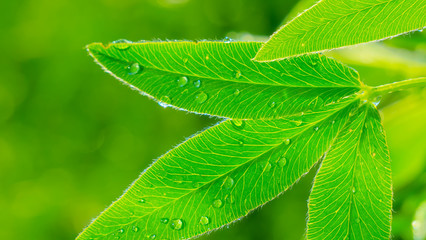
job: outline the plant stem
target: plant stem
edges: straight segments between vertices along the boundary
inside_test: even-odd
[[[418,77],[420,78],[409,79],[401,81],[383,85],[371,88],[371,92],[370,97],[375,97],[390,93],[397,91],[405,90],[409,88],[416,87],[426,87],[426,77]]]

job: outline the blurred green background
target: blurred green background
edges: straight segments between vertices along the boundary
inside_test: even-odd
[[[16,1],[0,1],[0,48],[1,52],[0,63],[0,239],[17,240],[51,240],[74,239],[86,225],[123,192],[130,183],[157,157],[196,132],[215,123],[218,119],[199,116],[161,107],[153,101],[122,85],[95,65],[84,49],[84,45],[94,42],[108,42],[122,38],[132,40],[185,39],[189,40],[234,38],[243,40],[264,39],[278,28],[288,13],[292,17],[303,9],[292,10],[297,1],[283,0],[100,0],[89,1],[76,0],[20,0]],[[424,207],[419,207],[426,199],[426,89],[418,89],[409,93],[397,93],[383,100],[379,106],[382,111],[393,163],[394,186],[395,192],[393,233],[394,239],[413,239],[412,226],[426,226],[426,219],[421,217],[412,225],[414,216],[426,216]],[[426,38],[424,33],[416,32],[383,42],[335,51],[328,54],[360,70],[363,82],[374,85],[426,75]],[[202,237],[209,240],[218,239],[246,240],[255,239],[302,239],[307,217],[307,200],[316,168],[310,173],[287,192],[241,221]],[[304,8],[310,0],[298,5]]]

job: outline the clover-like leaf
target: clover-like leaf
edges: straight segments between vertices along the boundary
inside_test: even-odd
[[[294,19],[286,24],[275,33],[271,37],[259,51],[254,59],[258,61],[271,61],[304,54],[318,52],[376,40],[380,40],[415,30],[420,30],[426,26],[426,18],[424,17],[426,9],[426,0],[421,0],[321,0],[317,4],[310,8]]]
[[[226,120],[191,138],[162,156],[136,180],[123,196],[98,217],[77,239],[81,240],[92,239],[113,239],[117,238],[132,239],[140,239],[147,237],[158,239],[186,239],[220,227],[239,219],[253,209],[269,201],[284,191],[311,168],[331,146],[340,131],[345,125],[350,113],[358,103],[354,102],[338,110],[306,114],[301,116],[270,120]]]
[[[310,196],[309,204],[308,239],[389,239],[392,215],[392,192],[390,160],[385,137],[377,109],[370,104],[366,104],[355,112],[349,123],[340,133],[333,147],[325,158],[315,179],[313,190]]]
[[[261,63],[250,61],[262,44],[257,42],[157,42],[135,43],[120,42],[111,44],[106,47],[97,43],[88,46],[88,51],[104,69],[125,83],[144,94],[154,98],[164,105],[168,105],[194,112],[239,119],[271,119],[319,109],[337,109],[346,104],[346,100],[342,98],[360,90],[361,86],[357,72],[330,58],[320,55],[308,56],[296,59],[270,63]]]

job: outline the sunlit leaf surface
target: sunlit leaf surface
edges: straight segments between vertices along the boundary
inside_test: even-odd
[[[275,33],[271,37],[256,55],[255,60],[262,61],[270,61],[308,53],[318,52],[371,41],[384,39],[393,36],[415,30],[421,29],[426,26],[426,18],[424,17],[426,10],[426,0],[420,0],[322,0],[305,12],[285,25]]]
[[[325,158],[315,179],[313,190],[310,196],[309,204],[308,239],[390,239],[392,197],[390,159],[378,111],[373,105],[367,104],[358,109],[351,118],[348,125],[341,131],[333,147]]]
[[[261,44],[256,42],[158,42],[136,43],[119,42],[111,44],[106,47],[98,43],[88,45],[89,52],[102,67],[119,79],[144,94],[154,98],[162,104],[176,107],[194,112],[240,119],[269,119],[323,109],[338,109],[347,103],[344,97],[360,90],[360,81],[356,71],[330,58],[320,55],[307,56],[295,59],[269,63],[260,63],[251,61]]]
[[[186,239],[220,227],[244,216],[251,210],[267,202],[284,191],[312,167],[330,147],[349,117],[351,112],[357,104],[353,98],[353,103],[337,111],[307,114],[295,117],[272,120],[226,120],[189,139],[161,157],[136,180],[123,196],[96,219],[78,238],[79,240],[88,239],[142,239],[146,237],[158,239]]]

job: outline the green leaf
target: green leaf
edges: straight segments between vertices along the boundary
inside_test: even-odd
[[[239,119],[271,119],[310,111],[339,109],[348,103],[343,97],[359,91],[361,86],[357,72],[334,60],[321,55],[313,55],[278,62],[262,63],[251,61],[261,44],[256,42],[164,42],[130,43],[112,43],[106,47],[98,43],[88,45],[88,51],[103,68],[121,81],[144,94],[154,98],[164,106],[172,106],[194,112]]]
[[[379,114],[375,107],[371,104],[364,104],[354,115],[347,126],[343,129],[330,152],[326,156],[315,179],[313,190],[310,196],[309,204],[308,239],[390,239],[392,196],[390,160]]]
[[[270,61],[310,53],[323,51],[366,42],[383,39],[407,32],[424,28],[426,25],[425,10],[426,12],[426,0],[370,0],[366,1],[352,0],[324,0],[319,2],[308,10],[282,27],[282,28],[272,35],[268,41],[259,51],[254,59],[258,61]]]
[[[253,209],[272,199],[287,189],[313,166],[330,147],[340,131],[345,125],[352,111],[359,104],[357,98],[352,98],[347,105],[337,109],[327,111],[307,113],[300,116],[269,120],[226,120],[187,140],[161,157],[138,178],[119,200],[115,202],[106,210],[86,229],[79,235],[78,240],[95,239],[142,239],[146,237],[158,239],[184,239],[199,235],[237,220],[246,215]]]

